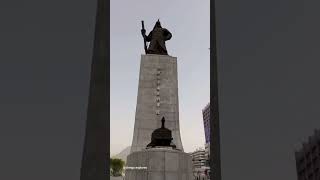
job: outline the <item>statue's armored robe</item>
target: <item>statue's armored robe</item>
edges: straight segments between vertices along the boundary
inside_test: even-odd
[[[164,28],[160,28],[156,27],[150,32],[148,36],[146,36],[146,41],[149,42],[150,42],[147,52],[147,54],[159,54],[168,55],[167,50],[165,45],[165,41],[171,39],[172,35],[168,30]]]

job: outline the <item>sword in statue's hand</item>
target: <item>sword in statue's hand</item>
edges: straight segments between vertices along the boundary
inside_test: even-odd
[[[141,21],[142,25],[142,27],[141,32],[144,39],[144,46],[145,52],[147,55],[147,51],[146,38],[146,33],[145,35],[146,31],[144,27],[144,21]]]

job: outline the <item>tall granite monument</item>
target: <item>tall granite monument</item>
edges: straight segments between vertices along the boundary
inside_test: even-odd
[[[107,45],[108,42],[109,28],[107,28],[108,20],[108,2],[105,0],[98,0],[97,9],[95,33],[94,45],[91,69],[91,74],[89,95],[87,111],[87,117],[85,137],[82,160],[80,180],[105,180],[109,178],[109,165],[107,162],[107,158],[109,158],[109,151],[107,134],[108,130],[109,106],[108,108],[109,100],[108,92],[109,88],[108,68],[107,70],[109,49]]]
[[[161,118],[165,116],[167,123],[167,127],[173,132],[173,142],[177,147],[177,149],[183,150],[180,134],[179,125],[179,112],[178,95],[177,62],[177,58],[167,55],[167,49],[166,51],[165,41],[170,39],[172,35],[167,29],[161,27],[160,21],[158,20],[153,29],[148,36],[145,35],[145,31],[143,28],[141,31],[144,38],[145,42],[150,42],[148,49],[145,50],[147,54],[141,56],[140,70],[138,92],[133,139],[131,148],[131,152],[139,151],[145,148],[148,143],[153,130],[160,127]]]
[[[127,165],[125,173],[125,180],[193,180],[192,171],[192,161],[190,155],[183,152],[183,148],[180,135],[179,124],[178,84],[177,73],[177,58],[168,55],[165,41],[171,39],[172,35],[167,29],[161,27],[159,19],[152,30],[147,36],[142,20],[142,28],[141,32],[144,39],[144,44],[146,55],[141,56],[140,70],[138,92],[135,121],[131,152],[127,158]],[[150,42],[148,49],[146,42]]]

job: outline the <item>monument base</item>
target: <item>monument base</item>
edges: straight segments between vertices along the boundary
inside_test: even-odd
[[[125,180],[193,180],[192,164],[192,160],[190,155],[181,151],[177,150],[167,147],[161,147],[156,148],[152,148],[134,152],[127,157],[127,161],[125,173]]]

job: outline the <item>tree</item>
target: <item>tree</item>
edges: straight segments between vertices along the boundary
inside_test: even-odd
[[[123,160],[115,158],[113,159],[114,158],[110,158],[110,168],[111,172],[110,172],[112,176],[121,176],[122,174],[125,163]]]

